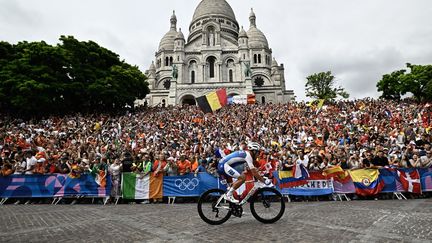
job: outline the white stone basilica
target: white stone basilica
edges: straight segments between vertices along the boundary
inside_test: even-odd
[[[160,42],[155,61],[146,72],[151,92],[146,98],[149,106],[162,105],[195,104],[195,98],[221,88],[226,88],[228,96],[254,94],[258,103],[287,103],[295,97],[293,91],[285,89],[284,68],[283,64],[279,65],[272,56],[272,51],[264,34],[257,27],[256,17],[253,9],[249,16],[250,26],[247,33],[238,23],[231,7],[225,0],[202,0],[196,9],[189,27],[189,35],[186,41],[181,29],[177,30],[177,19],[174,12],[170,20],[171,27]],[[250,65],[251,75],[245,72]],[[177,75],[173,74],[173,68],[178,70]]]

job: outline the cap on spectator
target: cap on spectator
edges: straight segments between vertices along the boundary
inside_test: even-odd
[[[175,160],[174,157],[170,157],[166,160],[170,161],[174,161]]]

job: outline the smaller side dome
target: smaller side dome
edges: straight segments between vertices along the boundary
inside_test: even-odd
[[[175,39],[177,40],[178,39],[183,39],[184,41],[185,37],[184,39],[184,34],[182,32],[180,27],[179,30],[177,34]]]
[[[177,19],[175,13],[175,11],[173,11],[173,13],[170,19],[170,25],[171,25],[170,29],[164,36],[161,40],[159,46],[159,50],[173,50],[174,48],[174,41],[177,35],[177,29],[176,25],[177,23]]]
[[[248,38],[248,37],[247,33],[244,29],[242,25],[241,30],[239,34],[239,38]]]
[[[249,47],[254,48],[268,48],[268,43],[267,39],[261,30],[258,29],[256,25],[256,16],[253,10],[254,9],[251,9],[250,18],[249,16],[250,22],[250,28],[247,33],[249,40]]]
[[[268,42],[265,36],[262,31],[255,27],[251,27],[247,33],[247,34],[249,38],[249,46],[253,48],[268,48]]]
[[[151,66],[150,64],[149,70],[152,71],[156,70],[154,63],[154,61],[152,61]]]
[[[174,41],[177,35],[177,31],[171,29],[168,33],[167,32],[161,40],[159,46],[159,50],[163,50],[161,49],[168,50],[173,50],[174,48]]]

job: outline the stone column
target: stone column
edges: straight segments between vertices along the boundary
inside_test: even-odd
[[[168,105],[177,105],[177,79],[172,78],[170,88],[168,99]]]
[[[222,81],[221,78],[221,63],[219,62],[214,64],[216,65],[216,69],[216,71],[215,69],[216,73],[215,78],[217,82],[221,82]]]
[[[245,87],[246,85],[245,91],[245,95],[250,94],[254,94],[252,86],[252,81],[251,77],[246,77],[245,80]]]
[[[202,44],[203,46],[208,45],[207,42],[207,34],[204,32],[202,35]]]
[[[216,31],[215,40],[216,43],[214,43],[218,46],[222,45],[221,44],[221,37],[220,39],[221,34],[220,31]]]
[[[206,77],[206,65],[204,65],[206,64],[202,65],[202,81],[203,83],[207,82]]]

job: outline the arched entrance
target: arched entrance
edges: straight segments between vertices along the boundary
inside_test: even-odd
[[[188,105],[195,106],[196,104],[195,97],[191,95],[187,95],[183,97],[181,101],[181,104],[184,105]]]

